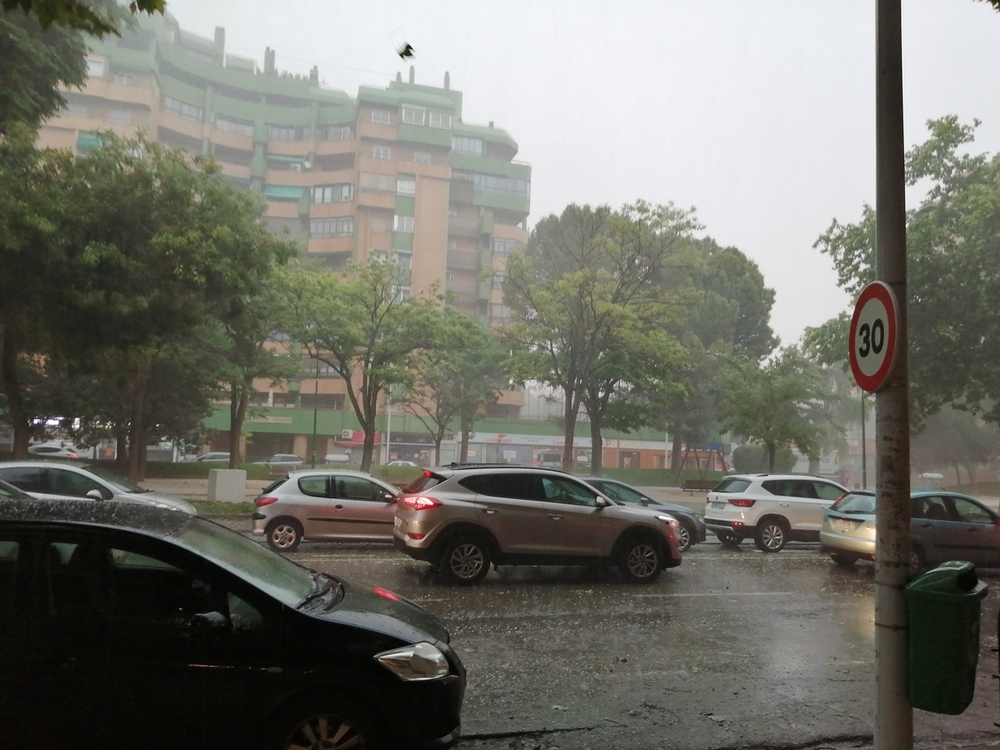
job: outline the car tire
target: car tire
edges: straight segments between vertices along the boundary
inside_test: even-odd
[[[294,704],[279,713],[270,724],[271,729],[266,734],[260,750],[290,750],[294,748],[323,748],[329,750],[341,748],[356,748],[360,750],[387,750],[378,731],[379,724],[367,710],[336,694],[314,696]]]
[[[449,541],[445,546],[440,560],[439,567],[443,575],[451,582],[462,585],[469,585],[477,583],[485,577],[489,571],[492,561],[491,553],[489,547],[480,537],[469,535],[461,535]]]
[[[854,555],[839,553],[831,553],[830,556],[831,560],[838,566],[845,569],[852,568],[859,558]]]
[[[693,545],[694,530],[690,528],[684,523],[679,523],[678,536],[678,551],[683,554],[685,552]]]
[[[744,538],[732,532],[724,531],[715,531],[716,536],[721,543],[726,546],[738,546],[743,540]]]
[[[279,552],[292,552],[296,550],[302,540],[303,531],[300,523],[294,519],[286,518],[279,518],[270,522],[265,529],[265,537],[272,550]]]
[[[757,525],[754,535],[755,543],[758,549],[766,553],[775,553],[781,551],[785,546],[788,540],[788,528],[783,520],[773,519],[768,519]]]
[[[645,537],[635,537],[623,543],[619,555],[618,566],[621,572],[630,583],[651,583],[657,579],[663,567],[662,548],[657,542]]]

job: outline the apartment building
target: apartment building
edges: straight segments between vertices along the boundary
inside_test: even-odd
[[[527,241],[531,166],[515,160],[518,144],[501,128],[463,122],[461,93],[452,89],[446,73],[441,86],[417,85],[413,66],[406,81],[400,75],[385,88],[362,86],[354,97],[321,83],[316,67],[306,76],[283,73],[276,66],[276,51],[267,48],[262,67],[254,60],[226,53],[223,27],[210,40],[186,31],[171,14],[141,16],[138,28],[91,43],[88,80],[83,90],[66,90],[67,109],[42,127],[39,144],[85,153],[97,145],[97,132],[107,129],[128,136],[142,129],[160,143],[215,157],[232,185],[260,193],[267,202],[266,218],[273,231],[294,236],[301,250],[336,271],[349,261],[383,257],[400,268],[400,296],[422,293],[436,283],[452,295],[456,307],[495,325],[508,315],[500,289],[507,254]],[[259,415],[248,420],[247,429],[255,434],[248,451],[251,458],[283,451],[306,456],[317,424],[320,454],[357,447],[361,440],[340,379],[305,360],[301,379],[277,390],[260,383]],[[415,419],[386,413],[386,432],[393,428],[395,442],[427,436]],[[507,392],[488,417],[518,418],[523,396]],[[208,426],[224,431],[227,413],[222,409]]]

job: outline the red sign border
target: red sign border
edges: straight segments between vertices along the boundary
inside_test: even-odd
[[[898,301],[891,287],[883,281],[875,281],[868,284],[859,295],[851,321],[849,332],[849,362],[856,382],[861,389],[867,392],[876,392],[885,386],[895,366],[898,352],[897,346],[899,315]],[[858,319],[863,308],[873,298],[882,302],[887,314],[886,346],[888,350],[881,366],[873,375],[867,376],[860,370],[855,347],[855,338],[857,331]]]

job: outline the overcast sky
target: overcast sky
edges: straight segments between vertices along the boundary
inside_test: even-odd
[[[275,49],[278,69],[306,74],[315,64],[325,84],[355,96],[360,85],[385,87],[401,72],[405,81],[413,64],[417,83],[441,86],[448,71],[452,88],[464,93],[463,120],[505,128],[519,145],[518,159],[532,164],[531,224],[571,203],[620,205],[639,199],[694,208],[707,236],[742,251],[756,262],[776,295],[771,324],[785,345],[796,343],[804,330],[854,306],[838,288],[830,261],[812,246],[833,220],[856,222],[864,203],[875,203],[875,0],[227,0],[167,0],[167,9],[186,30],[211,38],[217,25],[225,27],[227,52],[263,62],[265,48]],[[964,122],[980,119],[975,151],[1000,152],[1000,16],[987,3],[970,0],[903,0],[905,141],[908,148],[926,138],[926,120],[955,113]],[[395,50],[403,42],[413,45],[415,56],[404,62]]]

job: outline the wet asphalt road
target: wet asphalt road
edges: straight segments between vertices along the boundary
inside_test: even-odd
[[[869,746],[875,719],[874,582],[872,564],[841,571],[820,554],[815,545],[791,545],[782,553],[765,555],[746,542],[737,550],[711,542],[691,548],[680,568],[665,571],[654,585],[627,585],[612,571],[570,567],[500,568],[475,587],[455,587],[441,582],[429,565],[413,561],[389,547],[306,543],[291,557],[311,567],[391,589],[424,605],[449,623],[455,646],[469,670],[463,718],[462,750],[560,749],[687,750],[825,745]],[[996,634],[1000,571],[979,571],[991,590],[983,603],[981,647],[975,699],[961,717],[914,711],[917,745],[996,741],[998,712]]]

